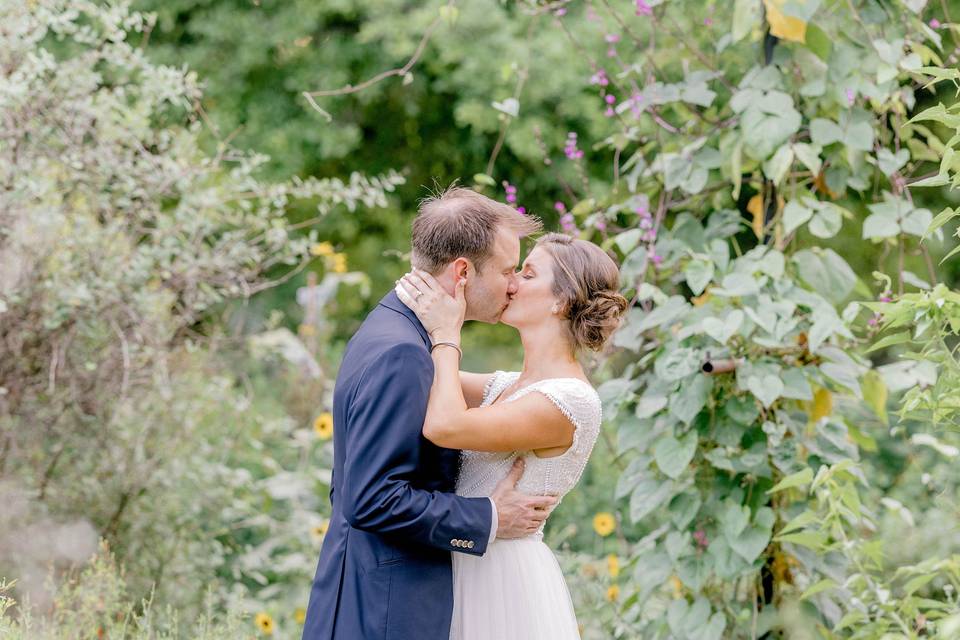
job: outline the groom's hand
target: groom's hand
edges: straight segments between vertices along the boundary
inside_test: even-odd
[[[551,496],[531,496],[516,491],[516,485],[523,473],[524,463],[523,458],[517,458],[510,472],[496,487],[491,497],[496,505],[498,520],[497,538],[518,538],[535,533],[556,505],[558,498]]]

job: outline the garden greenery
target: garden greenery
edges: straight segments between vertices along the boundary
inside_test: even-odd
[[[579,496],[572,494],[547,531],[566,572],[585,638],[952,638],[960,634],[960,560],[956,532],[959,303],[942,240],[958,215],[943,202],[957,182],[960,117],[953,93],[959,27],[950,21],[950,4],[910,0],[631,0],[426,3],[411,12],[398,3],[358,2],[319,11],[329,23],[364,16],[363,44],[382,38],[407,57],[425,32],[433,33],[420,67],[345,98],[315,90],[361,82],[345,63],[318,88],[296,73],[304,113],[334,120],[328,132],[311,132],[327,158],[359,147],[360,124],[337,125],[364,96],[409,96],[418,113],[446,91],[456,93],[452,114],[472,135],[468,150],[489,138],[489,156],[468,168],[476,187],[534,212],[549,201],[548,220],[617,254],[631,310],[610,351],[595,362],[607,432]],[[400,175],[265,182],[255,176],[265,157],[239,152],[204,126],[197,78],[183,68],[158,65],[135,42],[155,27],[152,17],[114,3],[0,0],[0,181],[0,243],[5,267],[0,277],[0,469],[17,510],[17,541],[0,540],[0,549],[22,549],[23,532],[79,530],[85,543],[59,560],[64,566],[105,537],[129,576],[114,583],[108,550],[91,565],[101,584],[115,584],[109,610],[132,622],[117,634],[148,634],[146,596],[198,620],[205,582],[216,576],[215,607],[258,613],[244,624],[265,634],[297,633],[324,524],[329,469],[329,378],[322,309],[342,282],[369,284],[310,225],[290,222],[290,206],[312,206],[359,238],[355,207],[383,207]],[[307,268],[324,271],[326,280],[301,290],[306,318],[296,336],[273,319],[246,345],[235,345],[216,315],[226,304],[294,279]],[[313,37],[305,34],[269,54],[259,50],[229,62],[249,72],[271,54],[280,68],[300,69]],[[211,83],[233,105],[227,119],[241,119],[231,70]],[[295,35],[297,3],[271,13],[285,37]],[[65,610],[81,609],[69,583],[53,595]],[[380,244],[363,237],[365,253],[398,248],[383,229]],[[38,576],[38,563],[20,562],[7,575]],[[187,49],[209,53],[218,36],[215,32]],[[259,9],[233,7],[237,15],[256,23]],[[425,141],[405,129],[404,147]],[[450,147],[451,159],[471,158],[470,152]],[[476,32],[482,15],[497,27]],[[370,61],[349,44],[350,60]],[[343,48],[323,52],[331,66]]]

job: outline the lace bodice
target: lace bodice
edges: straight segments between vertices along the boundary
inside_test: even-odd
[[[555,495],[561,498],[575,486],[582,474],[599,433],[602,417],[601,402],[594,388],[584,381],[576,378],[554,378],[539,381],[518,389],[500,402],[512,401],[534,391],[540,392],[557,406],[571,421],[574,426],[573,443],[562,455],[542,459],[532,452],[494,452],[462,451],[461,466],[457,482],[457,494],[469,497],[490,496],[499,482],[509,471],[515,458],[522,454],[525,460],[525,469],[516,489],[530,495]],[[486,385],[480,406],[488,406],[519,378],[519,372],[496,371]]]

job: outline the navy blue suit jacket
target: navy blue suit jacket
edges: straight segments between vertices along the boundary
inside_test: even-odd
[[[391,291],[381,300],[349,342],[336,381],[333,405],[334,427],[334,465],[330,494],[332,513],[313,581],[302,640],[448,640],[453,601],[450,551],[483,555],[491,532],[492,508],[488,498],[465,498],[453,494],[459,462],[459,451],[437,447],[423,437],[421,432],[434,373],[429,336],[413,312]]]

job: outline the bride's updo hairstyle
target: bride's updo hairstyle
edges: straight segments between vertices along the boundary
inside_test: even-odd
[[[561,303],[561,311],[569,320],[569,327],[574,347],[578,350],[584,347],[596,351],[601,350],[612,333],[619,327],[622,316],[629,304],[626,298],[619,293],[619,270],[613,259],[596,244],[560,233],[548,233],[537,240],[535,246],[543,249],[553,257],[553,293]]]

